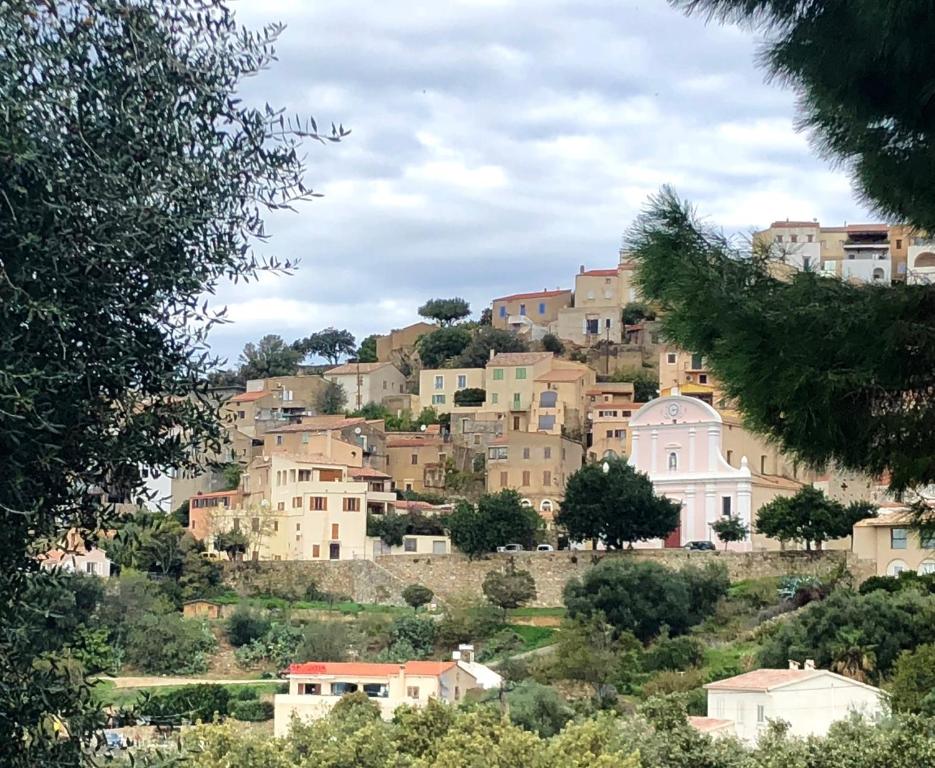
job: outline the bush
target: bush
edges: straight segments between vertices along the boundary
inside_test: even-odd
[[[423,657],[429,655],[433,648],[437,628],[435,620],[409,615],[396,618],[391,631],[391,636],[394,643],[407,642],[413,649],[417,657]]]
[[[302,638],[291,660],[299,662],[311,661],[330,662],[338,662],[346,660],[350,642],[350,632],[345,624],[338,622],[321,621],[308,624],[302,632]]]
[[[259,700],[259,693],[256,687],[251,685],[246,685],[237,689],[232,694],[230,699],[240,702]]]
[[[678,693],[685,693],[700,688],[704,682],[701,671],[695,670],[684,672],[670,671],[659,671],[643,684],[642,690],[645,697]]]
[[[542,338],[541,343],[544,351],[551,352],[560,357],[564,353],[565,349],[564,345],[560,339],[554,333],[547,333]]]
[[[480,601],[469,598],[450,600],[443,618],[438,624],[436,638],[439,644],[449,648],[454,648],[460,643],[468,643],[479,642],[491,637],[500,626],[500,612],[486,601]]]
[[[151,718],[155,724],[179,725],[183,722],[193,722],[197,720],[210,721],[215,715],[224,716],[228,714],[230,699],[228,690],[223,685],[199,684],[183,686],[173,690],[157,693],[144,698],[138,709],[139,714]]]
[[[675,670],[683,670],[700,665],[704,658],[704,645],[695,638],[684,636],[672,638],[666,636],[658,639],[644,655],[644,668],[648,671]]]
[[[402,592],[402,596],[405,602],[416,611],[422,606],[431,602],[434,596],[433,591],[423,585],[414,583],[406,587]]]
[[[826,599],[797,614],[779,626],[761,649],[759,660],[761,667],[785,667],[788,659],[814,659],[819,668],[834,668],[845,652],[854,657],[856,648],[872,654],[872,669],[863,670],[871,681],[889,674],[901,651],[914,649],[931,640],[931,629],[935,624],[935,596],[908,590],[890,594],[880,590],[861,595],[848,590],[837,590]]]
[[[230,713],[233,718],[240,721],[251,722],[261,722],[273,719],[274,713],[274,706],[272,702],[266,701],[253,700],[251,701],[236,701],[231,708]]]
[[[859,593],[863,595],[878,590],[893,593],[909,588],[914,588],[924,592],[935,593],[935,574],[919,574],[914,571],[906,570],[895,577],[891,576],[872,576],[860,584]]]
[[[673,635],[682,634],[713,612],[719,599],[725,595],[729,584],[725,568],[711,562],[704,568],[688,566],[680,570],[671,570],[655,562],[620,559],[605,559],[586,572],[582,579],[572,579],[565,585],[564,598],[569,617],[587,619],[601,613],[617,631],[630,631],[644,642],[651,640],[666,626]]]
[[[295,659],[297,650],[303,638],[302,630],[287,623],[273,623],[267,634],[263,637],[239,648],[235,653],[235,659],[239,665],[245,668],[250,668],[267,661],[271,662],[280,669]]]
[[[265,636],[271,627],[271,621],[258,612],[246,607],[239,607],[230,617],[227,622],[226,631],[230,644],[236,648],[246,645]]]
[[[533,732],[544,738],[553,737],[574,717],[574,711],[558,693],[554,688],[531,681],[525,681],[517,685],[507,696],[510,720],[525,730]]]
[[[511,629],[506,628],[496,633],[486,641],[478,655],[478,661],[486,661],[500,655],[522,649],[524,645],[523,637]]]
[[[897,658],[890,690],[893,711],[921,714],[935,717],[935,644],[930,643],[918,646],[914,651],[905,651]]]
[[[183,618],[174,612],[169,614],[144,616],[129,628],[125,649],[125,660],[127,664],[143,672],[162,674],[189,674],[203,672],[207,667],[207,655],[216,648],[216,641],[208,626],[201,620]]]

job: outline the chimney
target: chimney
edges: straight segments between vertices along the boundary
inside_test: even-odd
[[[815,668],[815,663],[813,659],[806,659],[804,663],[804,669],[809,670],[814,670]]]
[[[461,652],[457,650],[452,652],[452,660],[458,663],[461,659]]]
[[[792,659],[788,660],[788,668],[791,670],[796,670],[800,669],[800,666],[798,662]]]
[[[474,663],[474,646],[471,644],[460,644],[459,647],[460,656],[468,663]]]
[[[579,268],[579,273],[582,274],[583,274],[585,270],[585,266],[584,265],[580,265]]]
[[[492,361],[495,355],[495,350],[492,348],[491,347],[489,354],[489,359]]]

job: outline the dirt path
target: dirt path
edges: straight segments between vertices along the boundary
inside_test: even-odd
[[[133,688],[175,686],[197,684],[266,684],[280,682],[272,679],[243,679],[221,678],[142,676],[126,676],[122,677],[102,677],[98,679],[114,683],[116,688]]]

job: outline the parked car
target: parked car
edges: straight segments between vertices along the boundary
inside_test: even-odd
[[[513,552],[524,551],[524,547],[520,544],[516,543],[513,543],[497,547],[497,552]]]
[[[536,546],[536,551],[541,552],[549,552],[554,551],[553,545],[543,543]]]
[[[684,549],[692,551],[715,551],[716,548],[713,542],[704,540],[702,541],[691,541],[684,545]]]

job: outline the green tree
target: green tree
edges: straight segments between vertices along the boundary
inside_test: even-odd
[[[655,320],[655,314],[652,309],[644,304],[636,302],[630,302],[624,306],[622,313],[622,319],[625,325],[631,325],[636,324],[643,320]]]
[[[739,518],[733,517],[723,517],[710,525],[712,530],[724,544],[725,552],[730,543],[744,541],[749,533],[749,528]]]
[[[649,402],[659,396],[659,384],[657,375],[650,371],[641,369],[625,369],[616,371],[611,376],[611,381],[618,382],[629,382],[634,384],[634,397],[636,402],[641,403]]]
[[[314,661],[329,662],[339,662],[347,659],[351,638],[350,632],[347,626],[341,622],[327,621],[320,621],[307,624],[302,633],[302,638],[292,660],[299,662]]]
[[[719,599],[726,595],[729,582],[724,567],[711,563],[703,569],[687,566],[679,570],[671,570],[655,562],[615,558],[603,560],[585,573],[583,577],[570,580],[565,586],[563,597],[570,618],[587,620],[600,614],[619,631],[629,631],[644,642],[658,636],[663,626],[667,626],[672,635],[684,634],[689,628],[699,623],[712,613]]]
[[[533,547],[543,522],[535,510],[522,504],[520,496],[515,490],[506,489],[494,494],[484,494],[475,506],[463,500],[459,502],[449,519],[449,529],[452,542],[459,550],[472,557],[495,551],[497,547],[511,543],[518,543],[529,549]]]
[[[119,566],[178,579],[181,572],[186,548],[193,546],[193,541],[185,542],[185,537],[191,538],[176,518],[159,512],[150,512],[140,508],[129,517],[121,521],[114,536],[104,542],[104,547],[110,559]]]
[[[859,520],[877,514],[872,506],[861,503],[846,506],[828,497],[820,490],[812,486],[804,486],[791,497],[777,497],[762,507],[758,512],[756,525],[759,533],[784,541],[804,542],[808,551],[814,543],[816,550],[821,550],[825,541],[850,535],[854,524]]]
[[[483,405],[486,399],[486,390],[482,388],[467,388],[456,391],[454,395],[454,405],[459,406],[470,407]]]
[[[414,583],[406,587],[402,592],[402,596],[405,602],[417,612],[419,608],[430,603],[434,596],[433,591],[421,584]]]
[[[391,631],[392,644],[406,643],[412,650],[416,657],[421,658],[431,654],[436,635],[437,623],[431,618],[408,615],[395,618]]]
[[[357,351],[357,358],[359,362],[364,363],[378,362],[377,353],[377,336],[373,334],[363,338]]]
[[[387,546],[401,546],[403,542],[403,537],[407,533],[408,521],[405,516],[392,513],[382,515],[368,515],[367,522],[367,535],[379,537]]]
[[[874,650],[863,643],[860,631],[850,628],[840,630],[837,634],[835,642],[831,650],[832,658],[831,669],[835,672],[861,682],[867,682],[873,678],[876,666],[876,659]]]
[[[491,350],[495,353],[508,352],[525,352],[529,349],[526,341],[516,334],[510,331],[484,326],[479,329],[457,358],[457,367],[478,368],[485,367],[490,358]]]
[[[355,337],[347,330],[339,330],[332,327],[328,327],[307,337],[294,341],[292,347],[301,356],[300,360],[306,358],[310,355],[316,355],[322,357],[332,365],[336,365],[342,356],[353,355],[356,351]]]
[[[632,542],[665,537],[679,525],[680,506],[665,497],[657,496],[648,477],[629,466],[625,460],[609,459],[602,462],[589,464],[576,471],[567,481],[564,499],[555,523],[564,528],[572,540],[600,539],[610,548],[618,549],[626,544],[632,547]]]
[[[458,357],[471,342],[471,335],[469,331],[460,327],[445,327],[423,335],[418,339],[416,347],[424,368],[432,369],[442,367],[445,363]]]
[[[535,581],[531,573],[526,570],[517,570],[512,560],[505,571],[492,570],[487,573],[482,584],[482,590],[486,598],[494,605],[501,609],[504,623],[506,621],[508,610],[518,608],[535,599],[537,594]]]
[[[180,596],[183,600],[198,597],[207,597],[217,590],[221,582],[221,569],[218,563],[204,556],[206,549],[204,543],[195,539],[188,532],[181,538],[180,547],[182,554],[180,568],[177,580],[180,591]]]
[[[281,336],[269,334],[262,337],[257,344],[250,342],[246,344],[240,357],[241,366],[239,374],[243,380],[261,379],[279,376],[287,376],[296,374],[298,366],[302,359],[302,354],[286,343]]]
[[[237,648],[263,638],[270,631],[271,623],[269,619],[253,609],[241,606],[228,618],[226,625],[226,632],[228,640],[233,647]]]
[[[535,733],[544,738],[555,736],[574,717],[575,711],[554,688],[531,681],[523,681],[507,693],[507,699],[510,721],[524,730]]]
[[[470,304],[462,298],[451,298],[449,299],[431,299],[418,309],[418,313],[423,317],[436,320],[443,326],[450,326],[455,322],[470,315]]]
[[[735,402],[752,428],[773,438],[784,452],[811,467],[830,463],[876,477],[888,471],[895,491],[935,481],[935,463],[931,462],[930,436],[935,425],[935,401],[927,395],[935,365],[935,344],[919,340],[935,338],[935,288],[902,284],[891,287],[852,284],[807,270],[784,280],[770,275],[770,254],[757,247],[749,252],[697,219],[692,209],[667,189],[652,199],[627,236],[627,245],[637,263],[637,279],[643,294],[660,308],[664,333],[674,344],[704,356],[729,399]],[[884,344],[867,344],[867,339],[882,336],[891,340]]]
[[[125,660],[127,664],[143,672],[158,674],[191,674],[205,671],[207,667],[207,655],[216,648],[216,641],[208,626],[200,620],[182,618],[176,611],[159,614],[145,614],[127,625],[126,638],[124,646]]]
[[[554,353],[557,356],[564,354],[565,348],[561,340],[554,333],[546,333],[541,340],[543,350]]]
[[[889,690],[891,697],[890,701],[893,711],[922,714],[935,717],[935,643],[928,643],[919,646],[913,650],[902,652],[896,661]]]
[[[234,560],[245,553],[249,542],[245,534],[239,531],[233,530],[220,533],[215,537],[214,546],[216,550],[225,552],[230,560]]]
[[[317,411],[322,414],[338,414],[342,413],[347,402],[347,396],[343,386],[338,382],[326,380],[323,386],[317,394],[315,403]]]

